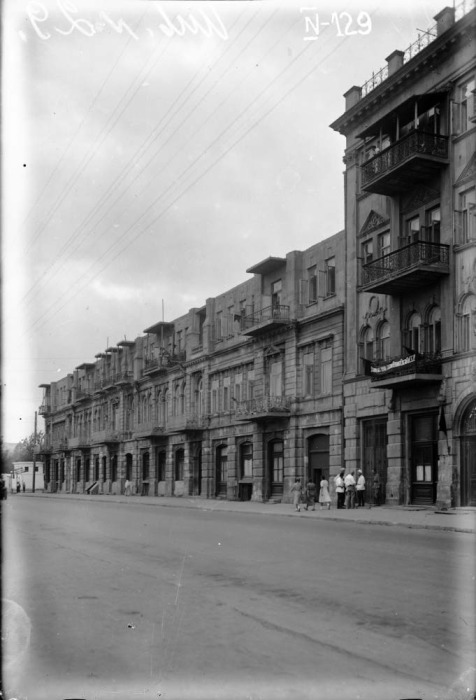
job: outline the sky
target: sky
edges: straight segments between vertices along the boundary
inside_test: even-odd
[[[386,63],[385,58],[396,49],[404,50],[434,23],[433,17],[446,5],[443,1],[295,0],[160,2],[156,0],[34,0],[7,0],[3,3],[2,130],[2,442],[15,443],[34,432],[34,416],[44,396],[38,385],[58,380],[123,338],[133,340],[163,316],[168,322],[249,278],[246,269],[269,256],[285,256],[290,250],[303,250],[344,228],[343,171],[344,138],[328,126],[345,111],[343,94],[354,85],[361,85]]]

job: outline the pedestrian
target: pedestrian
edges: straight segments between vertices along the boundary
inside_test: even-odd
[[[0,485],[0,496],[1,500],[6,500],[7,498],[8,492],[5,480],[2,477]]]
[[[372,492],[373,498],[373,503],[376,507],[380,505],[380,477],[377,471],[375,469],[373,476]]]
[[[305,508],[307,511],[311,505],[313,510],[315,510],[316,492],[316,486],[314,482],[310,479],[306,485],[306,501]]]
[[[358,474],[357,482],[356,486],[357,502],[357,507],[364,507],[365,503],[365,478],[361,470],[358,470],[357,474]]]
[[[24,494],[26,490],[26,485],[24,481],[22,481],[22,490]]]
[[[296,478],[295,482],[291,488],[291,492],[293,496],[293,505],[295,506],[295,510],[299,512],[300,510],[300,506],[302,495],[302,487],[300,478]]]
[[[345,508],[348,509],[355,508],[355,492],[356,484],[354,476],[354,471],[353,471],[346,475],[344,480],[345,490]]]
[[[125,485],[125,496],[130,496],[131,494],[131,482],[127,479],[126,478]]]
[[[17,494],[21,492],[21,486],[20,481],[17,481],[16,484],[16,490]]]
[[[344,480],[343,476],[346,470],[341,469],[340,473],[335,477],[334,481],[335,485],[335,489],[337,496],[337,509],[343,509],[344,507],[345,491]]]
[[[319,501],[321,510],[326,505],[329,511],[330,509],[331,500],[329,492],[329,485],[327,480],[324,476],[321,480],[320,485]]]

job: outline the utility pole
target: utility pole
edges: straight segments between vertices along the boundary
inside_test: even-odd
[[[35,488],[36,466],[36,454],[37,432],[37,411],[35,411],[34,426],[34,433],[33,456],[33,465],[32,488],[32,493],[35,493]]]

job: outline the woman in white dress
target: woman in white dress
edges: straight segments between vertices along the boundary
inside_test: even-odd
[[[323,509],[325,505],[329,511],[330,509],[331,500],[329,492],[329,485],[327,479],[323,478],[320,483],[320,487],[319,498],[320,508]]]

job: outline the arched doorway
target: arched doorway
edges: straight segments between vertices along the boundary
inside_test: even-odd
[[[149,479],[150,459],[149,452],[150,451],[146,450],[142,452],[142,495],[146,497],[149,493]]]
[[[329,436],[324,434],[318,434],[309,438],[308,449],[309,479],[318,487],[323,477],[329,480]]]
[[[201,443],[197,442],[191,446],[192,460],[192,470],[190,486],[190,494],[197,496],[201,495],[202,477],[202,454]]]
[[[464,413],[462,421],[461,452],[461,505],[476,507],[476,405],[476,399],[473,399]]]
[[[226,498],[227,494],[227,445],[221,445],[216,448],[216,489],[215,493],[216,497]]]
[[[125,479],[131,481],[132,479],[132,473],[133,457],[131,453],[127,453],[126,456],[126,474]]]

